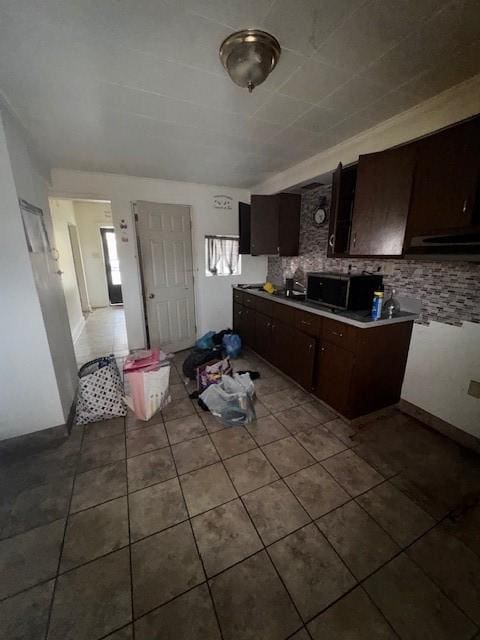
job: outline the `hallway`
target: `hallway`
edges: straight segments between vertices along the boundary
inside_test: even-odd
[[[121,357],[128,354],[128,346],[126,330],[125,317],[123,306],[114,306],[95,309],[88,317],[84,327],[77,341],[74,346],[78,367],[95,358],[113,353],[117,357]]]

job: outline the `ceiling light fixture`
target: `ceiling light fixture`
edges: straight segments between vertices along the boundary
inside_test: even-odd
[[[277,64],[281,53],[281,47],[276,38],[264,31],[253,29],[245,29],[232,34],[225,39],[220,47],[219,53],[221,61],[234,83],[242,87],[247,87],[250,93],[257,86],[266,80]]]

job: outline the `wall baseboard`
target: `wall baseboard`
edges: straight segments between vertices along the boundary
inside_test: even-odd
[[[77,394],[76,394],[69,411],[65,425],[65,427],[69,435],[71,432],[74,424],[74,420],[76,411],[76,406]]]
[[[417,406],[401,398],[397,406],[399,410],[419,420],[428,426],[453,440],[459,444],[480,454],[480,440],[474,436],[453,425]]]

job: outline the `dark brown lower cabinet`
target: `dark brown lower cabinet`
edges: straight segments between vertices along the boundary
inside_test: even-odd
[[[274,299],[263,298],[234,290],[233,329],[239,333],[244,344],[250,347],[296,381],[306,390],[313,393],[343,416],[352,419],[394,404],[399,400],[407,358],[413,322],[377,326],[363,329],[292,307]]]
[[[288,375],[292,374],[294,368],[292,360],[294,352],[293,337],[294,330],[290,327],[276,320],[273,320],[272,327],[271,358],[272,363]]]
[[[247,345],[251,346],[253,349],[255,346],[255,317],[256,313],[254,309],[246,307],[244,309],[243,321],[243,325],[244,339]]]
[[[315,392],[317,396],[341,414],[348,415],[351,382],[355,359],[354,354],[332,343],[324,341],[319,350]]]
[[[303,387],[309,391],[313,391],[313,381],[317,342],[316,339],[299,331],[295,331],[294,342],[293,371],[291,377]]]
[[[244,336],[244,306],[238,303],[234,299],[233,308],[233,330],[239,335],[243,338]]]
[[[256,312],[255,319],[255,331],[254,348],[260,355],[267,359],[271,359],[272,349],[272,319],[262,313]]]

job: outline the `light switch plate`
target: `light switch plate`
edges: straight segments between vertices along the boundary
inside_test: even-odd
[[[480,399],[480,381],[470,380],[469,388],[468,389],[467,393],[473,397],[479,399]]]

